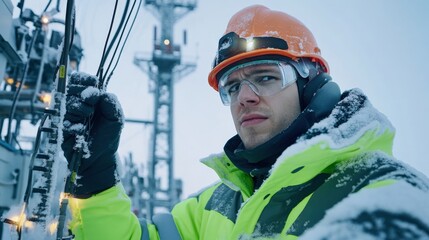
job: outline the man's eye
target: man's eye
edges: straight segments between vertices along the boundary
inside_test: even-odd
[[[273,76],[267,75],[259,77],[256,79],[256,83],[261,83],[261,84],[265,83],[269,83],[269,82],[277,80],[277,78]]]
[[[232,83],[228,86],[227,90],[228,94],[232,95],[233,94],[238,92],[240,87],[240,83],[238,82],[234,82],[236,83]]]

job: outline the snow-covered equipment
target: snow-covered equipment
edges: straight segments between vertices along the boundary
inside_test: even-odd
[[[58,220],[59,210],[59,200],[64,187],[64,179],[67,174],[67,164],[61,150],[62,134],[62,120],[65,110],[66,79],[67,77],[72,39],[75,34],[73,21],[74,1],[68,0],[67,5],[64,38],[62,45],[61,58],[52,58],[58,68],[54,85],[56,89],[52,91],[49,108],[44,109],[40,117],[32,119],[35,123],[41,119],[33,149],[33,154],[27,163],[29,168],[26,179],[22,181],[26,184],[24,196],[16,206],[11,208],[2,221],[9,224],[16,229],[16,234],[11,233],[13,238],[15,234],[17,239],[52,239],[62,223]],[[25,55],[21,55],[26,63],[22,67],[24,74],[16,92],[9,119],[10,124],[14,118],[21,116],[15,115],[15,112],[21,88],[29,78],[28,84],[31,84],[31,68],[39,71],[37,80],[45,79],[52,77],[46,69],[47,64],[43,65],[36,65],[32,59],[32,50],[37,51],[35,44],[42,35],[45,43],[41,60],[43,64],[49,59],[45,52],[50,49],[45,47],[47,41],[44,24],[48,24],[53,15],[58,13],[58,7],[47,13],[50,2],[40,17],[27,8],[22,11],[18,21],[23,22],[30,21],[34,23],[35,29],[28,48]],[[38,80],[35,88],[35,93],[45,86]],[[58,35],[53,33],[50,40],[56,42]],[[58,231],[57,239],[62,239],[62,231]],[[23,9],[23,0],[18,6]],[[18,115],[24,110],[19,108]],[[16,43],[26,38],[19,38]]]

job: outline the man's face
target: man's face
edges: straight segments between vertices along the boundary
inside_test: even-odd
[[[271,96],[259,96],[252,90],[248,84],[242,84],[235,101],[231,103],[230,108],[237,133],[241,138],[246,149],[252,149],[267,141],[288,127],[292,122],[300,113],[300,106],[298,92],[296,82],[293,83],[280,91]],[[254,74],[261,72],[260,66],[255,66],[237,70],[233,74],[236,80],[243,79],[247,79]]]

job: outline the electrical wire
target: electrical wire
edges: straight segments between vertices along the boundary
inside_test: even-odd
[[[50,5],[52,1],[53,0],[49,0],[49,1],[44,9],[42,13],[42,15],[46,12]]]
[[[123,27],[125,19],[127,15],[129,6],[130,0],[126,0],[126,2],[121,18],[120,22],[115,32],[115,34],[107,49],[105,56],[105,60],[106,60],[108,55],[109,55],[112,48],[115,43],[117,38]],[[124,27],[125,29],[125,26]]]
[[[16,109],[17,102],[19,98],[22,88],[22,87],[25,83],[27,74],[28,72],[29,65],[29,61],[28,59],[24,66],[24,73],[21,80],[17,90],[16,89],[11,107],[8,124],[7,135],[8,141],[7,141],[10,145],[12,142],[12,137],[11,133],[12,129],[12,119],[14,119],[14,117]],[[30,56],[31,51],[34,46],[36,40],[42,28],[38,27],[36,29],[33,37],[27,51],[27,56]]]
[[[23,13],[24,3],[25,5],[25,0],[20,0],[17,5],[17,6],[20,10],[19,18],[21,18]]]
[[[105,76],[104,75],[103,82],[104,82],[106,76],[109,71],[109,70],[117,52],[118,48],[119,47],[122,40],[122,38],[127,26],[133,10],[135,6],[135,4],[137,0],[134,0],[133,4],[129,13],[127,17],[126,18],[125,24],[122,29],[120,28],[117,29],[116,33],[117,33],[121,32],[114,51],[109,63],[108,67],[107,67]],[[126,16],[126,12],[124,12],[122,17]],[[115,40],[116,42],[116,38],[114,38]],[[126,2],[129,3],[129,1]],[[117,37],[116,34],[115,37]]]
[[[60,60],[59,69],[57,89],[57,91],[61,93],[65,93],[66,91],[66,82],[67,70],[68,66],[69,50],[71,49],[73,34],[74,36],[74,26],[73,22],[75,21],[75,17],[74,13],[75,11],[74,4],[74,0],[68,0],[67,3],[67,7],[71,9],[66,9],[66,12],[64,40],[62,52]],[[69,2],[71,2],[70,5],[69,7]]]
[[[122,53],[125,45],[128,39],[130,33],[134,25],[135,21],[140,9],[141,3],[142,1],[140,0],[130,28],[129,28],[125,39],[120,50],[120,52],[116,60],[114,67],[110,73],[109,75],[109,72],[110,68],[114,60],[114,58],[118,49],[124,33],[126,29],[126,27],[134,9],[137,0],[134,0],[134,2],[129,13],[123,29],[122,30],[121,35],[119,39],[113,55],[106,71],[106,72],[105,76],[109,76],[105,84],[104,88],[107,88],[108,83],[118,63]],[[104,83],[104,78],[103,81]]]
[[[106,39],[102,55],[100,61],[100,62],[96,75],[100,80],[102,77],[103,67],[105,59],[106,49],[109,41],[110,35],[112,30],[115,17],[118,3],[118,0],[116,0],[113,12],[109,29]]]
[[[125,46],[129,36],[133,27],[141,7],[142,0],[140,0],[139,3],[138,8],[135,15],[133,20],[126,37],[121,48],[119,55],[114,66],[107,79],[105,86],[107,89],[107,86],[118,64]]]

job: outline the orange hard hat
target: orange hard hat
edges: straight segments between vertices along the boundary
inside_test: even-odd
[[[218,51],[214,61],[212,70],[209,74],[208,79],[210,85],[217,91],[218,89],[218,74],[236,63],[250,58],[268,56],[284,56],[294,60],[301,58],[308,58],[320,64],[325,72],[329,73],[329,67],[327,62],[321,57],[321,52],[311,31],[297,19],[283,12],[278,11],[274,11],[262,5],[254,5],[243,9],[234,15],[230,20],[224,35],[219,41]]]

